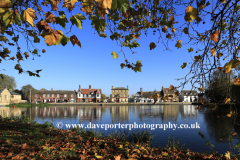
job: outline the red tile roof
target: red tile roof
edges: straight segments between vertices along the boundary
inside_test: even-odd
[[[93,92],[95,94],[101,94],[101,89],[78,89],[79,92],[80,90],[82,94],[91,94]]]

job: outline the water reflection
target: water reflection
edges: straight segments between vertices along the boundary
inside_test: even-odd
[[[227,114],[217,116],[217,113],[210,109],[196,110],[194,105],[143,105],[141,106],[90,106],[85,107],[79,106],[55,106],[39,108],[40,107],[24,108],[20,108],[0,107],[0,116],[5,117],[21,115],[25,113],[33,120],[35,120],[39,123],[43,123],[46,121],[52,122],[56,127],[56,123],[60,121],[64,123],[80,124],[87,124],[90,122],[97,124],[116,124],[120,123],[125,124],[132,124],[135,122],[138,124],[148,123],[146,124],[167,124],[170,122],[179,126],[181,124],[195,124],[197,121],[201,128],[199,129],[179,129],[173,130],[168,128],[167,130],[159,129],[151,131],[154,135],[153,141],[158,141],[157,145],[164,146],[166,145],[168,136],[179,137],[180,143],[186,143],[186,147],[194,151],[210,151],[210,150],[206,143],[198,134],[199,130],[204,134],[208,141],[212,141],[215,146],[215,150],[222,154],[228,150],[229,150],[228,141],[221,141],[219,140],[231,131],[231,118],[225,116]],[[236,125],[233,127],[240,136],[240,127]],[[238,143],[238,137],[234,137],[235,144]],[[238,116],[237,123],[240,123],[240,118]]]

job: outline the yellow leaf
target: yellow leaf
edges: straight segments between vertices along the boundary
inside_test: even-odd
[[[195,19],[198,17],[198,13],[197,9],[192,7],[193,6],[189,6],[186,8],[186,12],[185,10],[186,13],[184,17],[185,21],[189,22],[193,22],[191,21]]]
[[[54,30],[53,29],[51,33],[49,33],[45,31],[44,31],[42,35],[45,39],[46,44],[49,46],[54,45],[58,42],[59,36],[58,32]]]
[[[175,43],[175,47],[180,48],[182,47],[181,40],[178,40],[176,44]]]
[[[11,8],[12,6],[12,2],[9,0],[1,0],[0,5],[1,8]]]
[[[231,61],[225,64],[224,68],[226,68],[226,72],[227,74],[230,70],[231,72],[231,68],[235,68],[235,70],[240,63],[240,61],[238,60],[231,60]]]
[[[228,103],[229,101],[230,103],[230,98],[225,98],[224,100],[224,104]]]
[[[123,144],[122,146],[121,144],[119,148],[123,148]]]
[[[211,52],[211,56],[215,56],[216,54],[216,48],[213,48],[209,51]]]
[[[114,50],[111,55],[112,55],[114,59],[118,58],[119,56]]]
[[[37,17],[34,10],[30,8],[27,9],[22,11],[22,19],[23,21],[27,21],[32,27],[34,27],[33,20],[34,19],[32,18],[37,19]]]
[[[223,57],[223,54],[222,53],[218,53],[217,56],[217,57],[219,60],[222,55]]]
[[[217,30],[215,31],[214,32],[210,34],[210,38],[208,39],[215,41],[213,42],[217,43],[217,36],[219,35],[219,31]]]
[[[103,157],[99,155],[95,155],[95,157],[99,159],[102,158],[103,158]],[[97,154],[97,153],[96,152],[96,154]]]
[[[202,92],[204,88],[202,87],[198,88],[199,91]]]
[[[167,31],[168,27],[166,26],[164,27],[162,27],[162,30],[165,34]]]
[[[235,78],[234,81],[234,85],[240,85],[240,78]]]
[[[75,5],[74,4],[78,1],[76,0],[64,0],[63,6],[61,7],[65,7],[69,9],[69,11],[73,10],[75,7]]]
[[[184,64],[180,67],[183,69],[187,66],[187,63],[182,63]]]

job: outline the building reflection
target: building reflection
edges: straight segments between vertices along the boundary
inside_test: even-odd
[[[129,106],[111,106],[110,109],[110,113],[112,117],[112,123],[116,123],[129,122]]]
[[[181,117],[183,120],[187,119],[191,118],[189,119],[193,118],[197,118],[198,114],[198,109],[194,109],[197,107],[193,105],[182,105],[184,106],[180,107],[180,111]]]
[[[27,108],[19,108],[5,107],[0,107],[0,116],[4,117],[2,118],[11,117],[20,116],[26,113],[27,112]]]
[[[164,121],[172,121],[177,122],[178,117],[179,113],[179,105],[152,105],[154,106],[147,105],[143,105],[141,106],[134,106],[134,107],[133,111],[135,112],[135,116],[138,117],[140,117],[141,123],[143,120],[143,118],[152,118],[154,117],[155,119],[160,118],[162,119],[162,123],[164,123]]]
[[[44,122],[44,118],[78,118],[80,122],[86,121],[91,122],[92,120],[95,121],[101,121],[102,113],[102,111],[101,106],[91,107],[83,107],[69,106],[71,107],[66,106],[62,106],[58,107],[54,106],[52,107],[45,107],[41,108],[37,107],[32,107],[32,117],[39,118],[41,118]]]

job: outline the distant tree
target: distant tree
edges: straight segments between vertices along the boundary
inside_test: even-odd
[[[30,91],[31,89],[31,94],[34,94],[37,90],[29,84],[28,84],[24,86],[22,86],[21,90],[23,97],[21,97],[27,100],[30,100]]]
[[[13,90],[13,92],[21,94],[22,98],[23,96],[22,91],[17,89]]]
[[[106,95],[105,94],[101,94],[101,100],[104,101],[106,99]]]
[[[230,89],[233,84],[234,75],[232,71],[228,72],[226,75],[225,70],[225,69],[221,70],[216,70],[210,75],[210,79],[208,80],[206,84],[206,88],[205,93],[207,97],[211,99],[211,102],[216,103],[222,103],[227,96],[229,97],[231,95],[226,95],[229,93]]]
[[[0,75],[0,88],[7,88],[8,90],[11,89],[12,89],[12,90],[16,88],[16,82],[14,77],[3,74],[2,75],[1,77]]]
[[[132,94],[132,99],[131,99],[133,103],[134,101],[134,94]]]

